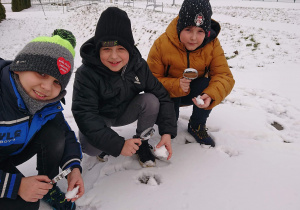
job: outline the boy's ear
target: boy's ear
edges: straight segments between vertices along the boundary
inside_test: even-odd
[[[19,72],[18,71],[14,71],[15,74],[19,74]]]

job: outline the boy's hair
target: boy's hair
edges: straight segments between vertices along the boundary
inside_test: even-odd
[[[113,46],[120,45],[124,47],[131,55],[134,47],[134,40],[131,27],[131,22],[126,12],[116,7],[109,7],[104,11],[103,11],[98,21],[96,29],[94,38],[94,42],[96,46],[97,54],[102,46]]]
[[[57,29],[53,32],[52,37],[38,37],[34,39],[23,48],[18,54],[12,63],[10,67],[10,71],[35,71],[40,73],[49,75],[57,79],[61,86],[61,91],[65,90],[66,87],[70,79],[74,66],[74,59],[75,53],[74,48],[76,44],[76,40],[72,32],[62,29]]]
[[[212,11],[211,6],[209,0],[184,0],[184,1],[179,12],[179,17],[177,25],[177,29],[178,37],[183,29],[190,26],[195,26],[200,27],[204,30],[207,37],[209,37],[210,33],[209,33],[211,25],[211,21]]]

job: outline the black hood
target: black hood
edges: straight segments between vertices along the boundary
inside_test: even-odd
[[[103,65],[100,60],[99,53],[96,53],[96,46],[94,43],[94,37],[92,37],[83,44],[80,49],[80,54],[82,58],[82,63],[86,65],[91,65],[96,66]]]
[[[211,26],[210,35],[209,37],[205,37],[205,40],[204,38],[203,42],[196,50],[200,48],[202,48],[207,44],[213,40],[217,37],[220,31],[221,30],[220,25],[219,23],[212,19],[211,20]]]

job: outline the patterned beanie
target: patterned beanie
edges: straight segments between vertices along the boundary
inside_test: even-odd
[[[61,91],[64,91],[70,79],[74,66],[74,59],[75,53],[74,49],[76,45],[76,40],[72,32],[62,29],[57,29],[53,32],[52,37],[38,37],[34,39],[23,48],[16,57],[12,63],[10,67],[11,71],[34,71],[52,76],[58,80],[61,86]]]
[[[132,54],[134,45],[134,40],[131,27],[131,22],[126,12],[116,7],[109,7],[104,11],[103,11],[98,21],[95,33],[94,40],[96,47],[98,53],[100,49],[103,45],[109,47],[120,45],[124,47],[130,54]]]
[[[179,17],[177,25],[177,32],[179,37],[181,31],[185,28],[189,26],[195,26],[200,27],[204,30],[207,37],[211,36],[210,35],[211,21],[212,11],[211,6],[209,0],[184,0],[184,1],[179,12]]]

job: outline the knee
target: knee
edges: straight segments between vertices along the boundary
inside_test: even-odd
[[[88,138],[83,134],[79,131],[79,139],[83,153],[84,153],[90,156],[95,156],[99,155],[102,151],[98,149],[93,146],[88,142]]]
[[[63,153],[65,145],[65,134],[64,132],[58,125],[51,121],[48,121],[43,127],[40,132],[41,132],[40,135],[42,139],[43,139],[42,144],[50,150],[48,151],[54,151],[58,154]]]
[[[144,95],[144,99],[143,101],[145,105],[146,109],[151,110],[151,112],[158,113],[159,111],[160,103],[158,98],[154,95],[150,93],[144,93],[146,94],[142,94]]]

